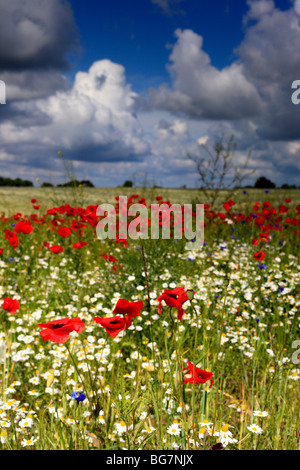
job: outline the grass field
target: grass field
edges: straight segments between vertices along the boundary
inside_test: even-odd
[[[51,450],[159,450],[205,450],[218,448],[224,450],[299,450],[300,306],[299,234],[300,212],[300,191],[265,190],[237,190],[231,197],[234,203],[223,207],[230,193],[221,192],[215,209],[205,208],[205,243],[201,250],[186,250],[186,239],[98,240],[96,232],[97,223],[96,206],[101,203],[117,204],[116,196],[127,195],[131,204],[145,197],[147,207],[158,197],[179,204],[194,202],[209,204],[196,190],[122,188],[84,189],[0,188],[1,228],[0,235],[0,302],[0,448],[10,450],[24,449]]]
[[[0,187],[0,213],[7,215],[12,215],[18,212],[29,215],[32,210],[31,198],[37,199],[42,206],[42,211],[59,204],[81,205],[86,207],[91,204],[97,205],[103,203],[115,203],[115,196],[129,196],[136,192],[142,197],[151,203],[156,202],[155,197],[162,196],[164,200],[170,200],[171,203],[186,204],[194,201],[205,204],[209,202],[202,192],[196,189],[150,188],[126,188],[122,187],[116,188],[84,188],[75,190],[71,188],[42,188],[38,187],[26,188],[22,188]],[[293,207],[300,203],[300,190],[284,190],[280,189],[272,190],[266,194],[264,190],[252,189],[247,189],[245,194],[243,189],[239,189],[232,192],[225,190],[221,191],[217,199],[218,209],[222,209],[222,203],[230,197],[234,197],[238,208],[245,210],[248,205],[263,200],[269,200],[273,205],[289,196],[292,200],[291,206]]]

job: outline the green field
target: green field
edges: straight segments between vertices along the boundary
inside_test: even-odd
[[[12,215],[17,212],[25,214],[30,214],[32,210],[31,198],[37,199],[37,203],[42,205],[41,212],[51,207],[64,204],[87,206],[91,204],[95,205],[103,203],[114,203],[116,196],[129,196],[135,193],[146,199],[148,201],[155,202],[155,196],[162,196],[164,200],[168,200],[172,203],[183,204],[195,201],[205,204],[209,202],[202,192],[196,189],[134,188],[125,188],[121,187],[117,188],[84,188],[75,190],[71,188],[41,188],[37,187],[27,188],[22,188],[0,187],[0,213],[7,215]],[[300,190],[291,190],[275,189],[266,194],[264,190],[260,189],[246,189],[247,193],[245,196],[242,189],[232,191],[221,190],[217,200],[217,206],[220,211],[224,201],[231,197],[235,200],[237,207],[243,210],[250,204],[254,203],[261,200],[267,200],[274,204],[278,201],[282,201],[287,197],[292,198],[292,207],[300,203]]]
[[[186,238],[157,239],[99,240],[96,234],[98,220],[94,207],[101,203],[116,203],[115,196],[138,194],[149,204],[158,196],[173,203],[208,203],[197,191],[176,189],[108,188],[83,189],[1,188],[0,193],[1,217],[0,246],[0,450],[170,450],[295,450],[299,449],[300,307],[299,233],[300,213],[299,191],[265,190],[238,190],[232,195],[235,205],[228,211],[223,206],[230,193],[220,193],[215,211],[207,209],[205,213],[205,243],[202,249],[186,250]],[[31,199],[36,199],[40,208],[34,209]]]

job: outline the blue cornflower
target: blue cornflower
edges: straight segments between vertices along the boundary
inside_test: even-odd
[[[83,393],[77,392],[72,392],[72,398],[76,400],[78,402],[84,401],[86,397]]]
[[[284,289],[285,288],[280,286],[279,288],[279,292],[283,292]]]
[[[267,266],[266,265],[262,263],[263,264],[258,264],[257,266],[261,269],[267,269]]]

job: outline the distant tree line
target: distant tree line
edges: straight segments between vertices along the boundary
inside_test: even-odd
[[[34,186],[32,181],[28,180],[24,180],[20,178],[13,179],[8,177],[4,177],[0,176],[0,186],[21,187],[32,187]],[[86,187],[94,187],[93,183],[88,180],[76,181],[78,180],[73,180],[71,181],[63,184],[59,184],[55,187],[77,187],[81,186]],[[43,182],[40,187],[54,187],[55,185],[49,182]]]
[[[235,186],[235,189],[247,188],[266,189],[276,189],[277,187],[276,184],[271,181],[267,178],[263,176],[257,179],[254,185],[255,186],[249,185],[243,186]],[[300,185],[298,188],[297,187],[296,185],[290,185],[286,183],[282,185],[278,189],[300,189]],[[133,187],[134,185],[132,181],[131,180],[127,180],[123,183],[122,187]],[[179,188],[183,189],[187,189],[187,185],[183,185]]]
[[[277,188],[276,184],[267,178],[263,176],[260,176],[256,181],[254,185],[254,188],[261,189],[275,189]],[[290,185],[286,183],[280,186],[281,189],[297,189],[297,186],[295,185]]]
[[[66,183],[56,185],[58,186],[56,187],[77,187],[81,186],[86,187],[94,187],[94,184],[88,180],[76,181],[78,180],[74,179]],[[44,185],[46,184],[47,186],[52,183],[43,183]]]
[[[17,187],[34,187],[33,182],[29,180],[24,180],[20,178],[12,179],[12,178],[0,176],[0,187],[6,186]],[[276,184],[271,181],[267,178],[261,175],[255,182],[254,186],[249,185],[242,187],[245,188],[268,189],[275,189],[277,188]],[[93,188],[94,184],[88,180],[79,181],[75,179],[65,183],[56,184],[56,187],[88,187]],[[300,189],[300,186],[286,184],[281,185],[279,189]],[[132,181],[126,180],[122,186],[125,187],[133,187],[134,185]],[[43,182],[40,187],[55,187],[52,183],[48,182]],[[186,185],[184,185],[180,188],[186,188]],[[238,185],[234,187],[238,190]]]
[[[4,177],[0,176],[0,186],[5,186],[24,187],[32,187],[33,185],[33,183],[32,182],[28,180],[24,180],[20,178],[12,179],[8,177]]]

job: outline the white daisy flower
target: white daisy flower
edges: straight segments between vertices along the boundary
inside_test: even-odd
[[[256,416],[263,417],[268,416],[268,412],[264,411],[257,410],[253,412],[253,415]]]
[[[261,434],[263,430],[262,429],[261,427],[255,424],[253,424],[249,426],[248,425],[247,429],[252,432],[257,434]]]
[[[175,422],[171,424],[167,429],[167,433],[171,434],[172,435],[176,435],[176,436],[180,434],[181,430],[181,428],[180,428],[178,423]]]
[[[119,422],[121,423],[116,423],[116,428],[118,435],[122,435],[123,433],[127,431],[126,423],[123,421]]]
[[[31,446],[38,440],[32,437],[29,439],[23,439],[21,442],[22,447]]]

